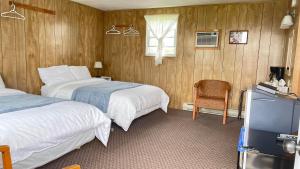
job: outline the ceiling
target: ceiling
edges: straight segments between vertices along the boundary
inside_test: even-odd
[[[90,6],[98,9],[107,11],[108,10],[113,10],[134,9],[155,8],[166,7],[186,6],[193,5],[214,4],[226,3],[247,2],[254,2],[269,1],[267,0],[71,0],[88,6]]]

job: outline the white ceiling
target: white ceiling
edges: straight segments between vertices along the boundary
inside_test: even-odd
[[[267,0],[72,0],[72,1],[76,2],[102,10],[113,10],[130,9],[134,9],[153,8],[168,7],[185,6],[193,5],[214,4],[226,3],[247,2],[254,2],[269,1]]]

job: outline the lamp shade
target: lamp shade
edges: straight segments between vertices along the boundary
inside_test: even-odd
[[[96,63],[95,61],[94,67],[95,69],[99,69],[103,68],[102,63],[103,62],[98,61]]]
[[[280,29],[289,29],[292,25],[293,27],[294,22],[293,24],[293,17],[289,14],[285,16],[284,17],[281,23]]]

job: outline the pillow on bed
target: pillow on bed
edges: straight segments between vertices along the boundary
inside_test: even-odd
[[[73,74],[77,80],[83,80],[90,79],[92,78],[90,73],[87,67],[85,66],[69,66],[70,69]]]
[[[2,79],[0,74],[0,89],[3,88],[5,88],[5,85],[3,80]]]
[[[54,66],[46,68],[38,68],[38,71],[41,79],[44,84],[48,86],[51,85],[66,82],[73,81],[77,80],[76,79],[72,73],[67,65],[62,65],[60,66]]]

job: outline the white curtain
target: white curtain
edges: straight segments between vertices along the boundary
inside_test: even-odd
[[[147,27],[149,28],[151,32],[157,40],[158,41],[158,45],[157,50],[155,56],[155,65],[163,64],[162,63],[162,59],[164,55],[164,47],[163,40],[173,26],[175,25],[177,26],[178,19],[179,15],[177,14],[167,14],[165,15],[146,15],[144,16],[147,23]]]

